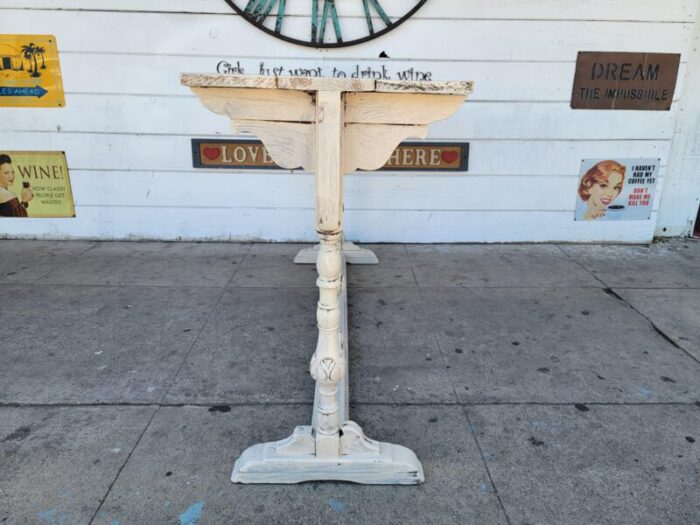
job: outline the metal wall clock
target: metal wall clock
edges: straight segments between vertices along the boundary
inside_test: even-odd
[[[372,40],[396,28],[411,17],[425,4],[428,0],[225,0],[231,7],[246,20],[262,30],[276,37],[292,43],[318,48],[329,48],[349,46]]]

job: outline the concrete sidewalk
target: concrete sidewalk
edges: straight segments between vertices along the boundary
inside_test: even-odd
[[[287,437],[296,425],[309,423],[314,386],[306,370],[315,345],[315,267],[292,265],[292,258],[301,245],[278,244],[101,243],[0,240],[0,463],[0,524],[161,524],[338,523],[387,524],[700,524],[700,241],[677,241],[649,246],[532,245],[374,246],[381,265],[349,267],[352,414],[372,438],[412,447],[424,465],[427,483],[415,487],[367,486],[328,482],[286,486],[241,486],[228,481],[234,460],[248,445]]]

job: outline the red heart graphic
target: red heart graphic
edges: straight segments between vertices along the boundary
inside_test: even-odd
[[[451,164],[455,162],[455,161],[459,159],[459,153],[456,151],[445,151],[441,154],[442,160],[448,164]]]
[[[216,159],[220,156],[221,153],[220,148],[216,147],[207,147],[203,148],[203,153],[205,157],[212,161]]]

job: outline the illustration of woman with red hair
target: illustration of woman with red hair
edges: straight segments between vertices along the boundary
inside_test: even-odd
[[[578,190],[579,197],[587,204],[587,209],[583,216],[583,220],[592,220],[604,217],[608,207],[620,194],[623,188],[626,170],[625,166],[613,160],[605,160],[598,163],[588,170],[581,180]]]

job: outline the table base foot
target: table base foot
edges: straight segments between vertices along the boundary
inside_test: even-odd
[[[348,264],[362,264],[367,265],[374,264],[378,264],[379,260],[374,252],[368,249],[360,247],[352,242],[344,241],[342,246],[343,254]],[[316,264],[318,255],[318,245],[300,250],[294,259],[294,264]]]
[[[408,448],[398,445],[379,442],[366,438],[356,423],[349,421],[342,426],[341,453],[338,457],[318,458],[315,454],[315,443],[310,425],[297,427],[291,437],[280,441],[258,444],[247,449],[235,463],[231,479],[235,483],[258,484],[290,484],[308,481],[330,480],[369,484],[411,485],[422,483],[424,479],[423,469],[415,454]]]

